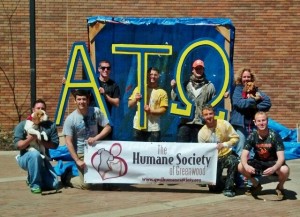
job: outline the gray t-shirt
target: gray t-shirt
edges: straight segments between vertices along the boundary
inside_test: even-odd
[[[89,107],[88,112],[86,116],[84,116],[81,114],[76,110],[71,113],[66,119],[64,123],[63,130],[63,134],[66,136],[72,136],[73,140],[73,143],[74,147],[78,154],[83,154],[84,152],[84,148],[85,142],[89,137],[93,137],[97,135],[98,133],[98,125],[102,127],[105,127],[109,122],[108,118],[103,114],[99,108],[95,107]]]

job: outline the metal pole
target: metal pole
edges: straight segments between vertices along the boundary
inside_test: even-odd
[[[36,99],[36,46],[35,27],[35,0],[30,0],[30,73],[31,79],[30,77],[31,87],[31,102],[30,109]]]

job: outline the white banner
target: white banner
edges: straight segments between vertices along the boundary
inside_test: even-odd
[[[141,184],[158,183],[176,183],[183,182],[206,183],[215,184],[216,180],[216,175],[218,155],[215,143],[183,143],[149,142],[117,141],[98,141],[95,145],[91,146],[86,145],[84,155],[84,159],[87,167],[84,176],[85,183],[124,183],[133,184],[137,183]]]

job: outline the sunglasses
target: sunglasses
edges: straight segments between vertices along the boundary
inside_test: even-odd
[[[110,65],[109,67],[105,67],[101,66],[99,68],[103,70],[108,69],[106,70],[110,70],[111,69]]]

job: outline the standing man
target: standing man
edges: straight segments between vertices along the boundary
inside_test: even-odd
[[[111,114],[112,108],[113,106],[118,107],[120,102],[120,91],[119,87],[116,82],[111,79],[110,80],[111,67],[110,62],[106,60],[104,60],[99,63],[98,70],[99,74],[100,73],[99,79],[100,85],[99,91],[104,97],[110,114]]]
[[[134,130],[134,134],[133,136],[135,141],[159,142],[161,137],[160,126],[160,116],[164,114],[167,110],[168,106],[168,97],[166,91],[159,87],[158,84],[160,74],[158,68],[150,67],[147,72],[148,77],[147,80],[147,97],[148,95],[147,104],[143,106],[145,111],[147,115],[147,129],[143,130],[139,128],[138,119],[138,110],[134,117],[133,126]],[[137,107],[138,102],[139,103],[143,96],[138,92],[138,88],[136,87],[133,92],[129,99],[128,103],[128,107],[133,108]]]
[[[195,107],[195,111],[193,119],[182,118],[178,127],[177,142],[197,142],[197,135],[203,124],[201,116],[202,110],[203,105],[207,104],[215,95],[215,88],[213,84],[206,79],[204,63],[202,60],[198,59],[193,62],[192,67],[192,74],[187,82],[184,83],[184,87],[188,98],[192,101]],[[176,81],[172,79],[171,84],[172,89],[171,94],[172,101],[177,98],[176,92],[175,94]]]
[[[84,152],[85,140],[88,145],[93,145],[97,140],[102,140],[111,132],[111,128],[109,124],[109,121],[100,110],[99,108],[95,107],[89,107],[89,94],[87,90],[78,89],[73,92],[74,99],[77,109],[70,114],[66,119],[63,128],[63,133],[65,136],[66,144],[71,155],[76,164],[78,171],[80,177],[71,177],[71,173],[64,174],[62,177],[62,182],[66,185],[77,188],[82,189],[88,189],[90,186],[84,183],[84,170],[85,166],[84,157]],[[98,125],[103,128],[99,134],[98,132]]]
[[[229,122],[225,120],[215,119],[215,116],[213,108],[211,105],[205,105],[202,109],[202,115],[204,119],[205,124],[201,129],[198,134],[198,143],[217,143],[218,154],[217,175],[216,185],[209,185],[209,190],[213,192],[223,191],[223,194],[228,197],[235,197],[234,183],[237,167],[239,161],[237,156],[232,152],[232,147],[238,143],[239,137],[234,129]],[[222,174],[224,168],[227,168],[227,175],[226,180],[224,185],[223,181]]]
[[[251,180],[253,184],[247,193],[249,193],[255,196],[261,191],[262,187],[260,183],[255,179],[255,175],[260,175],[269,176],[277,173],[279,182],[276,188],[276,192],[279,199],[284,199],[284,182],[288,179],[289,175],[289,167],[286,165],[284,155],[284,145],[280,136],[274,131],[268,128],[268,118],[265,112],[260,111],[255,114],[255,118],[254,123],[257,128],[257,131],[253,131],[249,136],[246,141],[244,148],[241,155],[241,161],[238,166],[238,171],[244,175],[247,178]],[[248,159],[249,153],[253,149],[255,154],[253,159]]]
[[[98,72],[100,73],[99,80],[100,87],[99,90],[100,94],[104,96],[108,111],[109,111],[110,115],[112,115],[112,106],[119,107],[120,99],[120,91],[119,87],[116,82],[111,79],[110,80],[111,67],[110,62],[106,60],[101,60],[98,67]],[[112,140],[113,134],[113,127],[111,124],[111,130],[110,134],[106,136],[106,140]]]
[[[40,140],[39,142],[36,135],[27,134],[24,129],[26,123],[26,119],[17,125],[14,130],[14,144],[16,148],[20,150],[20,154],[16,157],[18,165],[24,170],[28,171],[27,183],[30,188],[32,193],[40,194],[43,190],[50,190],[58,188],[58,180],[52,166],[47,157],[42,159],[40,152],[35,149],[28,150],[31,143],[37,143],[44,146],[46,150],[46,154],[49,156],[49,149],[56,149],[59,144],[59,139],[56,126],[53,122],[49,121],[45,121],[39,124],[39,130],[46,132],[48,137],[48,141]],[[43,109],[42,110],[46,111],[46,103],[41,99],[39,99],[34,102],[32,109],[32,112]]]

